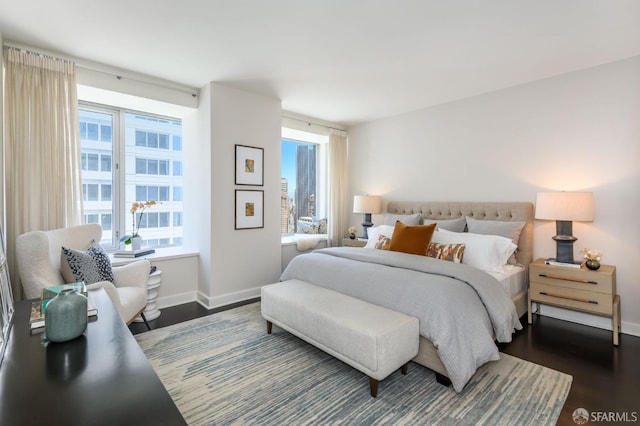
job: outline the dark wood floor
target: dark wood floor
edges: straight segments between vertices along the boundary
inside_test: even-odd
[[[630,416],[634,413],[640,423],[640,338],[622,334],[619,347],[613,347],[611,331],[595,328],[546,317],[534,317],[532,326],[526,325],[526,316],[522,321],[524,329],[518,332],[511,343],[498,345],[502,352],[566,373],[573,376],[571,390],[558,422],[559,425],[575,425],[571,415],[576,408],[583,408],[590,412],[607,412],[626,413]],[[160,318],[149,322],[152,328],[162,327],[185,321],[259,300],[255,299],[249,301],[209,311],[195,302],[163,309]],[[145,324],[133,323],[130,327],[133,333],[146,332]],[[603,422],[599,424],[613,425],[615,422]]]

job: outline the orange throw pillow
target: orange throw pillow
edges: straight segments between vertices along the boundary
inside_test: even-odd
[[[425,256],[434,231],[437,224],[410,226],[398,221],[396,221],[393,234],[391,240],[389,250]]]

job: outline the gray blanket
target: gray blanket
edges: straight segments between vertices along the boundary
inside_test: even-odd
[[[492,276],[484,272],[468,266],[415,255],[379,250],[345,247],[316,250],[311,253],[295,257],[282,274],[281,280],[299,279],[419,318],[420,324],[420,334],[431,341],[434,345],[456,392],[460,392],[479,366],[489,361],[499,359],[499,352],[494,341],[510,342],[514,329],[522,329],[512,299]]]

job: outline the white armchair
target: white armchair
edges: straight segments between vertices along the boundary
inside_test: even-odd
[[[23,289],[27,298],[37,298],[41,296],[41,290],[46,287],[65,283],[61,271],[61,246],[76,250],[86,250],[93,240],[100,242],[102,234],[102,227],[96,223],[77,226],[47,231],[34,231],[23,234],[18,237],[16,243],[16,250],[19,275]],[[150,268],[150,262],[146,260],[138,260],[124,266],[113,267],[114,282],[103,281],[87,285],[88,290],[101,287],[105,289],[122,319],[128,325],[140,314],[148,328],[149,326],[142,312],[146,306],[147,292],[147,285]]]

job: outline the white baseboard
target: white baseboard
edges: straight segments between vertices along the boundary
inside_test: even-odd
[[[540,307],[540,315],[572,322],[608,330],[612,330],[612,322],[611,318],[574,311],[555,307],[542,304]],[[635,336],[640,336],[640,324],[625,321],[621,321],[621,332],[627,334]],[[537,304],[534,301],[532,309],[535,312]]]
[[[192,291],[169,296],[161,297],[157,298],[157,305],[159,309],[160,309],[196,301],[196,292]]]
[[[259,297],[261,293],[261,287],[258,287],[250,289],[214,297],[209,297],[198,291],[197,298],[197,302],[206,308],[211,309],[232,304],[238,302],[240,302]]]

